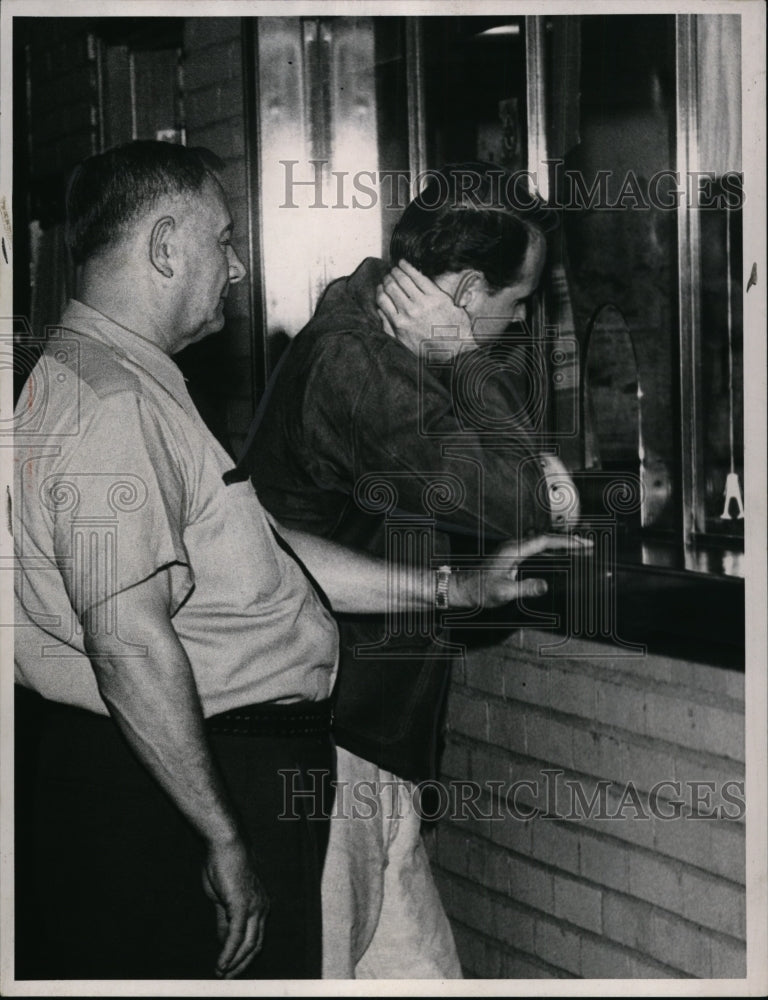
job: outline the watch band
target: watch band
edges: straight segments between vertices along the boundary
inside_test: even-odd
[[[444,610],[449,608],[448,590],[449,586],[449,581],[452,574],[452,570],[450,566],[444,565],[438,568],[435,572],[435,605],[436,609]]]

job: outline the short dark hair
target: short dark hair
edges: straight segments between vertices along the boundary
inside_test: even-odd
[[[222,169],[223,163],[214,153],[202,147],[191,148],[161,141],[142,140],[128,143],[90,157],[75,168],[69,180],[66,203],[66,241],[74,263],[81,264],[101,249],[117,242],[131,225],[154,207],[162,196],[199,193],[208,179],[216,179],[216,172]]]
[[[553,227],[555,214],[536,197],[528,194],[524,176],[510,174],[497,165],[480,161],[447,165],[439,170],[429,171],[430,180],[420,194],[409,204],[394,229],[390,246],[391,263],[405,259],[429,277],[470,268],[481,271],[492,291],[497,291],[517,281],[531,239]]]

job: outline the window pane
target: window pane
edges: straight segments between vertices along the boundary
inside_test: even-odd
[[[679,499],[677,469],[677,235],[673,180],[654,188],[654,178],[674,168],[674,111],[675,103],[673,18],[658,16],[586,16],[581,20],[581,99],[578,144],[565,154],[560,191],[566,209],[563,214],[567,264],[577,332],[583,344],[591,319],[608,304],[614,305],[625,319],[637,362],[645,499],[642,518],[645,528],[672,529],[677,525]],[[671,209],[658,204],[672,190]],[[590,368],[599,368],[599,359],[590,359]],[[635,458],[635,472],[640,470],[640,454]]]
[[[741,210],[724,208],[701,211],[701,281],[702,397],[705,530],[711,534],[743,536],[743,402],[742,271]],[[709,185],[722,202],[733,197],[723,192],[722,182]]]
[[[526,168],[525,123],[525,50],[522,18],[464,17],[429,17],[423,19],[426,74],[427,157],[429,167],[438,167],[445,163],[480,159],[495,163],[511,171]]]

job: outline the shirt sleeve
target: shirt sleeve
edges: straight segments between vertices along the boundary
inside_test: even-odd
[[[327,479],[344,455],[345,469],[339,471],[351,481],[357,505],[379,514],[383,504],[409,514],[434,517],[443,530],[485,535],[492,538],[522,537],[549,527],[549,510],[542,482],[542,468],[526,420],[507,380],[500,379],[492,361],[479,351],[469,355],[470,368],[443,366],[442,375],[397,343],[377,339],[375,349],[352,336],[330,339],[313,366],[305,412],[312,423],[306,430],[316,466]]]
[[[188,503],[184,474],[168,427],[148,403],[132,392],[120,392],[99,400],[85,420],[76,448],[61,469],[42,484],[43,501],[52,513],[54,552],[71,603],[78,617],[114,595],[140,584],[161,571],[168,571],[171,590],[171,614],[175,613],[191,591],[195,580],[182,537]]]

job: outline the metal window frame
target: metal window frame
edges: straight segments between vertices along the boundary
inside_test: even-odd
[[[677,210],[679,361],[679,417],[681,538],[687,563],[696,535],[704,530],[703,464],[701,413],[701,319],[700,218],[695,191],[689,191],[686,198],[680,198]],[[675,19],[676,83],[676,168],[681,179],[689,179],[699,169],[698,146],[698,103],[696,14],[678,14]]]

